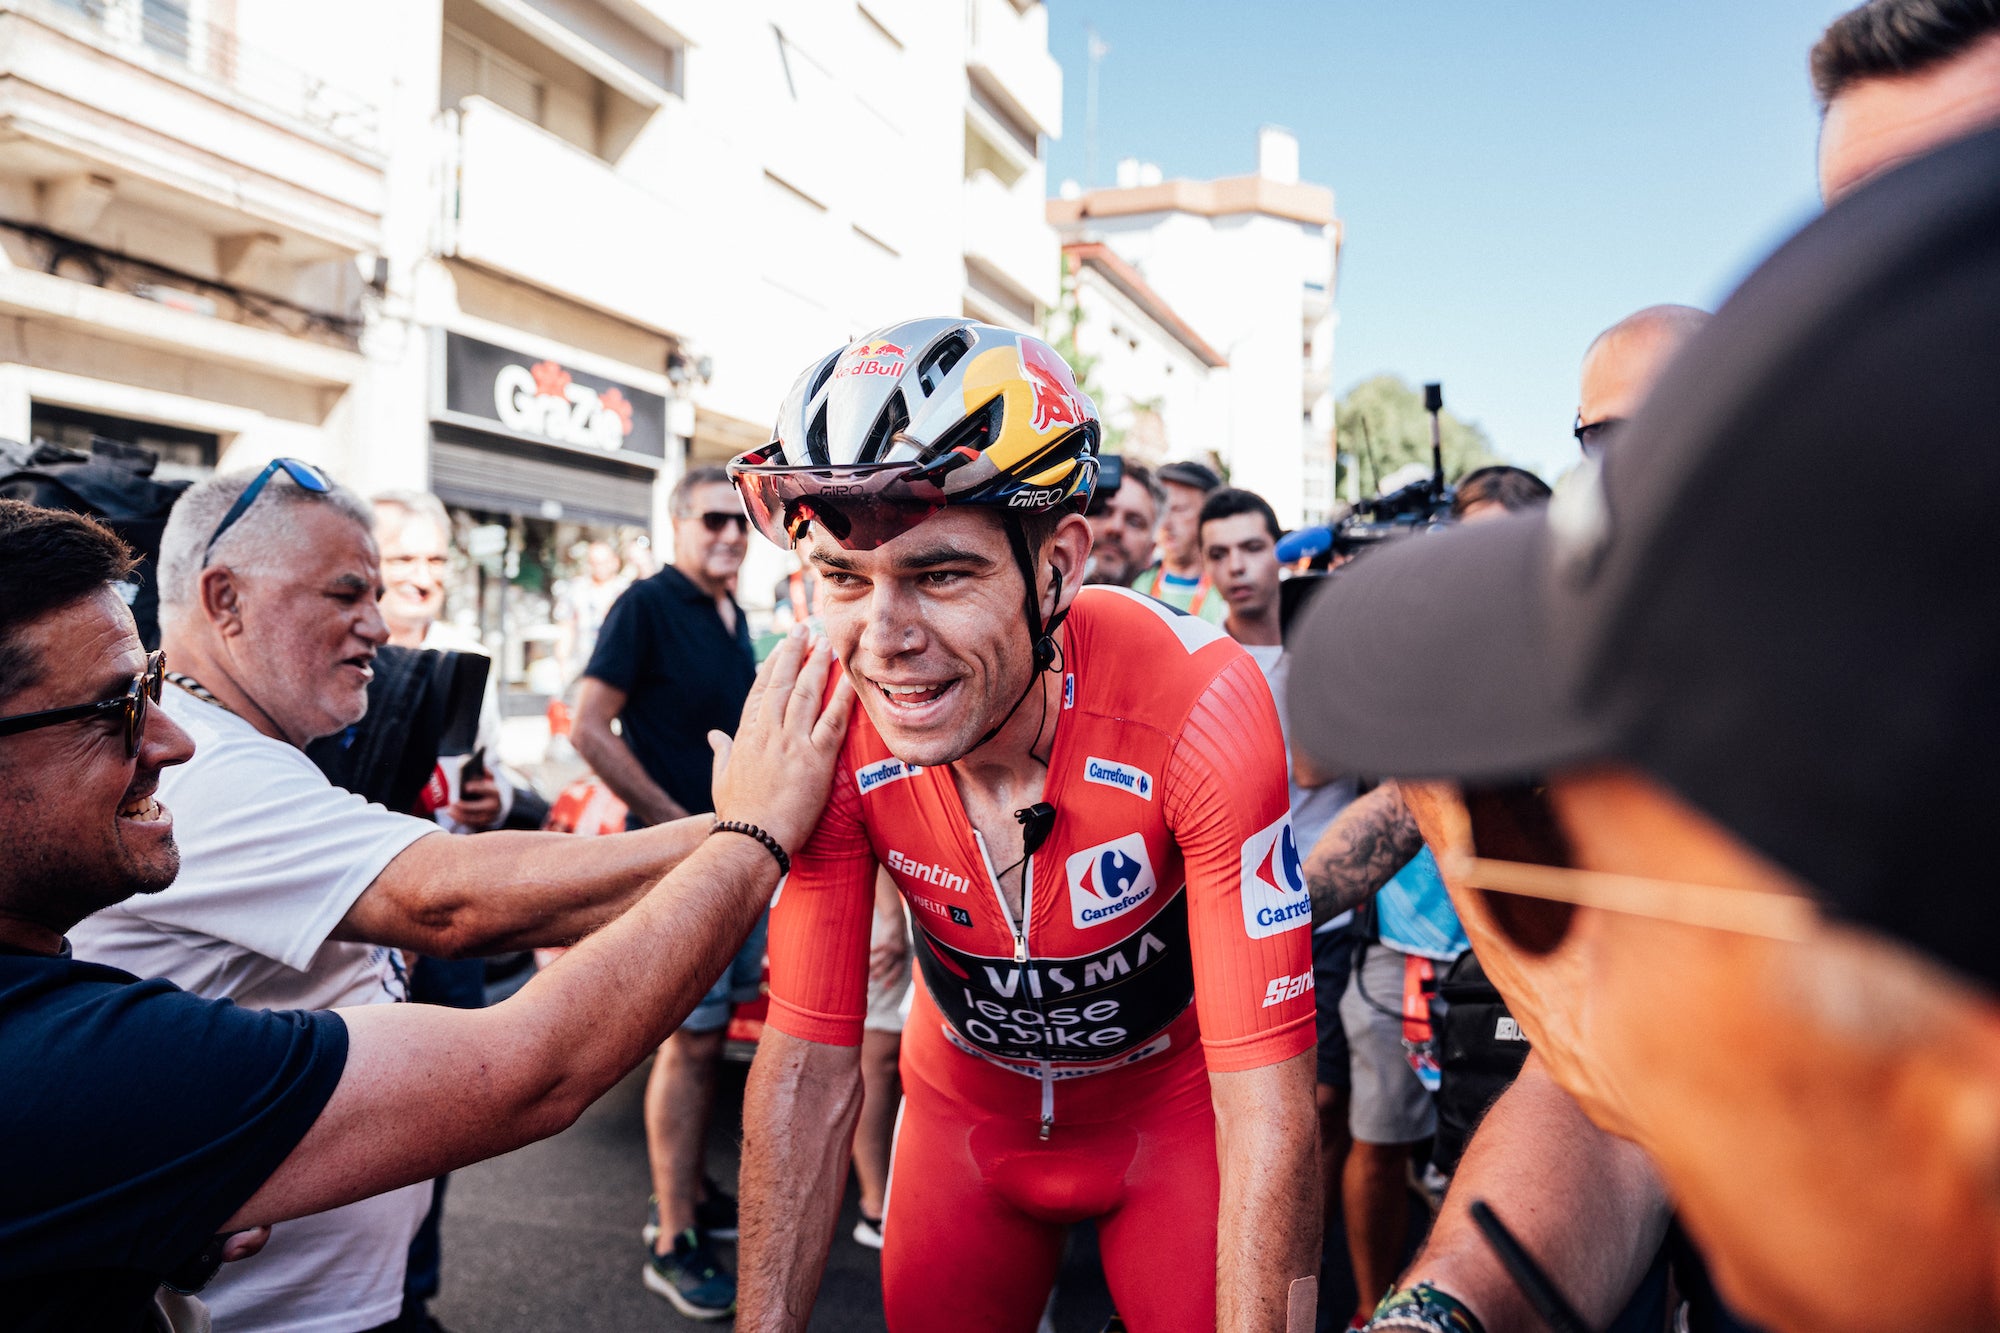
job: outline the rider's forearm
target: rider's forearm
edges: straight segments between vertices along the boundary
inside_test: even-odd
[[[844,1189],[854,1130],[862,1099],[859,1049],[805,1041],[766,1027],[746,1087],[740,1189],[739,1289],[736,1328],[744,1333],[792,1333],[806,1328],[819,1285]]]
[[[1294,1282],[1314,1280],[1319,1267],[1322,1217],[1318,1172],[1314,1053],[1310,1050],[1280,1064],[1245,1072],[1210,1075],[1217,1120],[1221,1194],[1218,1212],[1217,1327],[1223,1333],[1288,1333],[1287,1312]],[[1306,1302],[1304,1329],[1311,1329],[1311,1303]]]
[[[1655,1256],[1669,1217],[1668,1203],[1653,1167],[1640,1148],[1597,1129],[1532,1056],[1513,1086],[1495,1103],[1468,1146],[1431,1235],[1407,1274],[1404,1282],[1427,1281],[1459,1299],[1479,1316],[1488,1333],[1536,1333],[1544,1327],[1469,1216],[1470,1203],[1483,1198],[1491,1205],[1592,1327],[1606,1327],[1631,1297]]]

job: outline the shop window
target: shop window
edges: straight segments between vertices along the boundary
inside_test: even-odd
[[[119,452],[130,449],[143,450],[157,460],[152,476],[159,480],[199,480],[214,472],[220,450],[220,438],[215,434],[39,403],[31,407],[30,434],[35,443],[47,442],[82,452]]]

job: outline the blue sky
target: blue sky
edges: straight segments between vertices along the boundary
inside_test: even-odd
[[[1850,0],[1343,0],[1191,4],[1176,0],[1049,0],[1051,49],[1065,70],[1065,135],[1050,146],[1050,187],[1086,176],[1085,24],[1093,24],[1110,48],[1100,67],[1097,182],[1109,185],[1120,156],[1156,161],[1168,176],[1207,177],[1254,171],[1256,128],[1278,123],[1299,135],[1302,178],[1332,187],[1346,227],[1335,372],[1338,389],[1382,370],[1444,382],[1448,407],[1486,427],[1500,453],[1553,477],[1571,462],[1576,363],[1595,332],[1641,306],[1669,300],[1713,307],[1757,261],[1818,208],[1813,172],[1817,117],[1805,71],[1810,44]]]

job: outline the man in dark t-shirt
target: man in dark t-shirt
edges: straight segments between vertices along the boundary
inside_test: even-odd
[[[145,651],[118,588],[136,563],[115,535],[84,517],[0,499],[0,1070],[0,1333],[158,1333],[202,1316],[199,1307],[161,1287],[198,1288],[221,1260],[253,1258],[269,1227],[416,1183],[559,1131],[664,1039],[734,954],[819,816],[854,695],[844,680],[828,691],[830,655],[795,635],[772,655],[714,795],[730,827],[712,832],[703,819],[635,838],[624,871],[634,903],[499,1007],[477,1013],[424,1005],[366,1004],[333,1012],[257,1011],[71,957],[66,937],[87,915],[171,886],[181,866],[171,810],[158,797],[162,771],[194,755],[188,734],[158,707],[166,662]],[[297,521],[254,504],[281,465],[320,480],[306,465],[281,459],[208,526],[216,533],[195,577],[205,600],[247,617],[265,616],[289,586],[231,563],[254,550],[255,530],[238,542],[232,524]],[[335,649],[363,666],[382,637],[372,585],[343,600],[311,586],[312,611],[346,627]],[[563,834],[492,832],[517,860],[552,878],[575,847]],[[208,682],[227,689],[227,663]],[[355,560],[377,569],[371,545]]]
[[[606,617],[581,687],[572,738],[577,750],[629,808],[628,828],[711,811],[709,731],[734,732],[756,667],[748,625],[732,594],[747,545],[748,523],[740,499],[722,467],[690,469],[672,492],[674,563],[625,591]],[[644,1282],[689,1318],[721,1318],[734,1304],[734,1279],[715,1261],[708,1242],[735,1237],[734,1200],[704,1182],[700,1162],[731,1005],[756,997],[766,942],[760,921],[734,962],[659,1053],[644,1103],[652,1181],[657,1206],[644,1231],[650,1247]]]

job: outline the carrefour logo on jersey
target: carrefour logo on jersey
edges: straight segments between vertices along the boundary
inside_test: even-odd
[[[1143,835],[1134,833],[1071,855],[1066,864],[1074,925],[1080,928],[1112,921],[1146,902],[1158,887]]]
[[[920,766],[905,765],[902,761],[891,758],[857,769],[855,775],[859,793],[865,795],[882,785],[916,775],[922,771]]]
[[[1087,781],[1116,788],[1148,800],[1152,797],[1154,782],[1152,775],[1136,767],[1092,756],[1086,759],[1085,777]]]
[[[1311,924],[1311,906],[1296,842],[1288,814],[1246,840],[1242,849],[1241,894],[1246,931],[1251,938],[1263,938]]]

